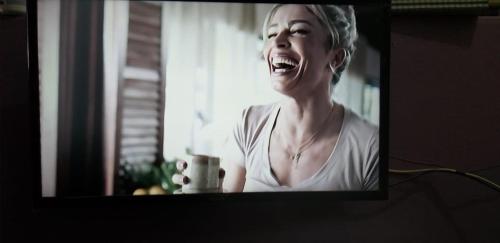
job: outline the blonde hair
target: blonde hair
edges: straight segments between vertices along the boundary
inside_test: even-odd
[[[312,14],[316,16],[321,24],[325,27],[329,34],[327,46],[327,50],[330,50],[340,48],[344,50],[345,55],[342,63],[333,74],[332,83],[334,86],[339,80],[342,73],[348,65],[355,50],[355,42],[358,38],[355,15],[353,7],[350,5],[322,5],[310,4],[308,5],[304,5]],[[270,21],[279,7],[283,6],[285,4],[277,4],[269,11],[264,21],[262,33],[264,41],[268,40],[267,31]]]

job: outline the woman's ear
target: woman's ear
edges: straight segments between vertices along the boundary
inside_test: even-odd
[[[332,51],[332,57],[330,62],[330,66],[335,70],[344,63],[347,53],[347,51],[343,48],[338,48]]]

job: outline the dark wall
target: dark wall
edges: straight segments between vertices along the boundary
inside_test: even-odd
[[[32,134],[34,130],[29,98],[30,94],[28,78],[26,48],[26,21],[24,17],[12,17],[0,16],[0,241],[4,242],[8,231],[13,231],[14,227],[24,224],[23,220],[30,215],[32,184],[33,175],[30,166],[30,162],[33,158]]]
[[[168,204],[163,208],[136,213],[132,210],[67,210],[32,212],[32,205],[34,144],[32,133],[34,124],[29,97],[29,84],[27,72],[25,19],[21,17],[1,17],[0,22],[0,206],[0,242],[24,242],[31,238],[52,242],[128,241],[137,242],[168,241],[171,237],[202,241],[264,241],[307,242],[318,240],[345,242],[498,242],[500,238],[500,194],[472,180],[450,174],[430,174],[389,189],[389,201],[345,202],[331,205],[331,210],[321,211],[312,205],[296,208],[284,204],[247,205],[243,211],[240,207],[219,207],[214,203],[210,212],[198,212],[193,204],[193,211],[185,213],[174,212],[169,214]],[[500,95],[496,95],[500,87],[500,17],[393,17],[391,40],[390,121],[390,155],[417,160],[431,160],[444,166],[468,170],[500,164]],[[500,167],[478,173],[500,183]],[[390,168],[411,168],[416,167],[391,159]],[[407,177],[390,175],[390,184]]]

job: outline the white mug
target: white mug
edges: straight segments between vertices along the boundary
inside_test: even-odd
[[[184,173],[189,179],[189,183],[182,186],[182,193],[213,193],[219,191],[219,177],[220,159],[216,157],[212,157],[204,155],[194,155],[191,160],[192,161],[187,161],[187,167]]]

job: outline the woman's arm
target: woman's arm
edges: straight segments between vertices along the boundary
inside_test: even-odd
[[[232,162],[228,163],[228,167],[226,169],[226,176],[224,177],[223,188],[223,192],[242,192],[245,184],[245,178],[246,172],[245,168],[244,168],[240,166],[236,163],[230,163]]]
[[[246,145],[245,144],[246,138],[248,135],[246,130],[243,124],[246,124],[247,114],[248,109],[244,109],[241,115],[241,119],[237,122],[233,128],[232,132],[227,138],[221,158],[223,162],[226,173],[223,183],[222,187],[224,192],[243,192],[244,187],[246,179],[245,152]]]
[[[377,128],[376,130],[372,135],[370,139],[368,144],[367,155],[367,160],[364,165],[364,175],[363,190],[379,190],[379,132]]]

